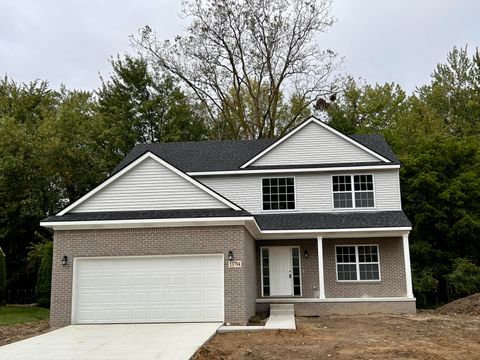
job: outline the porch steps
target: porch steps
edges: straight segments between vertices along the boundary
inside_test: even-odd
[[[270,304],[270,315],[265,325],[266,330],[280,329],[289,330],[296,330],[295,317],[294,304]]]

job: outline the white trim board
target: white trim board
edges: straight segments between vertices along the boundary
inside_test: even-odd
[[[255,303],[343,303],[366,302],[413,302],[417,300],[415,298],[405,297],[376,297],[354,298],[327,298],[323,299],[317,298],[300,298],[288,297],[286,298],[257,298]]]
[[[309,124],[313,122],[336,135],[365,151],[371,155],[377,158],[386,163],[391,163],[391,161],[372,150],[356,141],[334,129],[321,121],[313,117],[302,123],[289,133],[278,140],[258,154],[249,160],[240,167],[243,169],[250,165],[282,143],[303,128]]]
[[[410,231],[411,227],[356,228],[348,229],[323,229],[301,230],[261,230],[253,216],[241,216],[237,217],[197,218],[162,219],[111,220],[79,221],[62,221],[40,222],[40,226],[52,228],[56,230],[83,229],[101,229],[134,228],[169,227],[184,226],[201,226],[244,225],[255,239],[276,239],[274,240],[301,238],[314,238],[321,236],[324,238],[336,238],[344,236],[351,236],[352,232],[356,237],[362,237],[403,236],[404,233]]]
[[[298,173],[323,172],[357,171],[372,170],[397,169],[400,169],[400,164],[388,164],[384,165],[374,165],[358,166],[336,167],[331,166],[327,167],[298,168],[258,169],[233,170],[217,171],[209,171],[187,172],[187,175],[192,176],[206,176],[229,175],[238,175],[261,174],[269,174]]]
[[[123,175],[145,160],[149,158],[153,159],[168,169],[197,187],[229,207],[235,210],[243,210],[236,205],[193,178],[178,169],[154,154],[150,152],[146,152],[146,153],[118,172],[106,180],[101,184],[73,203],[58,213],[57,216],[61,216],[69,212],[82,203],[98,192]]]

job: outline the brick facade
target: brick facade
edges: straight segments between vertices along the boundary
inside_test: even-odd
[[[260,249],[264,246],[298,246],[300,251],[302,290],[302,298],[319,298],[318,256],[316,239],[281,240],[269,240],[255,241],[247,230],[242,226],[214,226],[206,227],[146,228],[81,230],[56,230],[54,236],[54,257],[52,273],[52,293],[51,326],[63,326],[71,323],[73,262],[74,257],[127,256],[198,254],[224,254],[227,262],[228,251],[232,250],[236,260],[242,260],[242,268],[228,268],[226,262],[224,268],[225,290],[225,321],[234,324],[245,324],[256,311],[264,311],[269,304],[256,304],[256,299],[261,297]],[[406,286],[402,238],[372,238],[368,239],[323,239],[325,293],[327,298],[398,297],[406,297]],[[359,282],[340,283],[336,281],[335,260],[335,246],[346,244],[379,244],[381,282]],[[298,315],[318,315],[326,313],[335,313],[346,314],[353,313],[386,312],[399,313],[415,311],[415,302],[381,302],[297,303],[295,307]],[[61,257],[68,255],[69,262],[65,267],[61,263]],[[303,257],[306,249],[308,253],[308,258]]]
[[[406,284],[402,238],[369,238],[367,239],[323,239],[325,292],[326,298],[349,298],[372,297],[406,297]],[[361,245],[363,244],[378,245],[381,277],[381,281],[361,282],[337,282],[336,277],[335,245],[351,245],[349,244]]]
[[[73,259],[79,257],[158,255],[199,254],[207,254],[224,253],[226,262],[229,249],[233,251],[236,260],[242,260],[244,264],[241,268],[229,268],[225,265],[224,270],[225,288],[225,321],[236,324],[245,324],[255,312],[255,285],[256,263],[249,259],[254,259],[254,240],[243,226],[217,226],[211,227],[142,228],[128,229],[72,230],[57,230],[54,234],[54,247],[52,277],[51,326],[57,327],[71,324],[72,297]],[[64,255],[68,256],[69,262],[65,267],[61,263],[61,259]]]

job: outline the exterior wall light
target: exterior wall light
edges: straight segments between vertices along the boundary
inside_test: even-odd
[[[304,257],[306,260],[309,256],[308,250],[306,248],[304,251]]]
[[[68,257],[65,255],[64,255],[61,260],[61,262],[63,266],[67,265],[68,261]]]
[[[233,251],[230,250],[228,253],[228,259],[229,261],[233,261],[234,259]]]

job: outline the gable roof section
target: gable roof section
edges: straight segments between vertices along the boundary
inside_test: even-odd
[[[167,161],[183,172],[188,173],[246,170],[240,168],[243,164],[276,142],[276,139],[258,139],[256,140],[235,140],[213,141],[186,142],[147,144],[140,144],[135,146],[119,164],[111,174],[115,174],[130,164],[145,153],[150,152]],[[356,134],[348,137],[386,158],[392,162],[388,164],[379,160],[375,162],[362,164],[365,166],[380,165],[398,165],[400,163],[389,146],[382,135],[372,134]],[[354,166],[360,164],[346,163],[344,164],[330,164],[327,166]],[[295,166],[271,166],[269,168],[292,168]],[[299,169],[306,166],[298,165]],[[261,166],[255,166],[257,170]]]
[[[242,210],[241,208],[203,184],[189,176],[151,152],[147,152],[119,171],[81,198],[60,212],[58,217],[70,212],[79,212],[102,211],[127,210],[160,210],[186,208],[190,209],[209,208],[230,208],[234,210]],[[151,172],[150,176],[154,181],[150,184],[141,184],[145,177],[141,175],[136,176],[135,169],[142,169],[146,172]],[[178,196],[183,194],[175,194],[175,190],[180,191],[188,191],[192,198],[184,199],[184,205]],[[161,181],[158,181],[161,176],[168,178],[169,184],[169,191],[163,191]],[[135,184],[145,187],[140,195],[134,193],[132,188]],[[166,201],[162,203],[162,199],[168,200],[172,196],[171,202],[178,205],[169,206]],[[149,204],[141,204],[142,200]],[[123,198],[130,194],[130,198]],[[107,194],[110,189],[111,193]]]
[[[140,144],[135,146],[119,164],[114,170],[113,174],[119,171],[146,152],[150,152],[165,160],[184,172],[237,170],[242,164],[275,142],[275,139],[260,139],[256,140],[233,140],[213,141],[179,142],[148,144]]]
[[[275,142],[242,165],[241,168],[258,165],[274,165],[276,162],[279,165],[293,165],[288,161],[302,164],[311,163],[337,163],[346,162],[354,155],[358,160],[354,162],[368,162],[379,161],[385,163],[391,163],[392,161],[356,140],[341,133],[317,119],[312,117],[301,124],[289,133]],[[319,141],[329,142],[338,141],[343,143],[342,148],[334,147],[328,143],[326,147],[322,147],[323,144],[318,142],[318,138],[323,138]],[[295,144],[294,142],[298,136],[303,136]],[[281,144],[289,147],[282,150]],[[322,156],[325,160],[319,161]],[[317,157],[317,159],[312,159],[312,157]],[[311,141],[315,141],[314,145]]]

